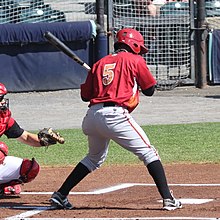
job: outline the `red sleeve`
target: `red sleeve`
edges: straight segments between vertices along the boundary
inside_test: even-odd
[[[12,120],[14,121],[12,125],[11,124],[12,121],[10,121],[9,126],[8,126],[6,131],[3,133],[9,138],[17,138],[21,136],[24,131],[24,129],[20,127],[14,119]]]
[[[153,86],[157,83],[154,77],[150,71],[146,64],[146,61],[144,59],[140,59],[138,65],[137,64],[138,72],[138,76],[137,80],[138,84],[141,88],[143,90],[145,90]]]
[[[7,117],[2,118],[2,120],[0,126],[0,136],[1,136],[6,133],[7,133],[8,130],[10,130],[11,126],[12,128],[15,123],[15,120],[12,118],[10,117],[10,113],[9,111],[9,115],[5,116]]]
[[[9,109],[8,109],[5,111],[0,112],[1,113],[0,118],[1,116],[0,131],[0,135],[1,137],[4,133],[7,137],[9,137],[12,130],[15,130],[14,128],[18,126],[15,125],[17,125],[16,121],[11,117],[11,113]],[[16,129],[16,131],[17,130],[19,129]]]
[[[13,118],[10,118],[7,126],[7,131],[9,129],[14,125],[15,121]]]
[[[84,99],[89,101],[92,97],[92,87],[93,85],[92,74],[90,70],[87,76],[86,80],[84,84],[81,84],[81,97]]]

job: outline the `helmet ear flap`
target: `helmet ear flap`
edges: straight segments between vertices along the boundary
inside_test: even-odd
[[[138,51],[139,49],[139,45],[134,42],[133,45],[136,49],[137,48]]]

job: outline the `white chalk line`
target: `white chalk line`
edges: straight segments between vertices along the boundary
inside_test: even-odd
[[[150,184],[130,183],[123,183],[125,184],[120,184],[115,186],[109,187],[103,189],[95,190],[91,192],[70,192],[70,195],[77,194],[83,194],[81,195],[88,194],[102,194],[112,192],[118,190],[135,186],[155,186],[155,184]],[[19,219],[25,220],[29,220],[28,219],[24,217],[29,217],[44,211],[53,209],[54,208],[50,206],[38,207],[31,207],[30,205],[29,209],[34,209],[17,215],[6,218],[4,219],[6,220]],[[205,186],[207,187],[220,186],[220,184],[169,184],[169,186],[187,186],[194,187]],[[185,202],[190,202],[189,204],[201,204],[203,203],[212,201],[213,199],[208,200],[192,199],[182,199],[183,200],[182,202],[186,204],[188,203]],[[54,192],[23,192],[20,194],[42,194],[51,194]],[[133,218],[133,219],[137,220],[138,219],[145,219],[143,220],[152,219],[177,219],[179,218]],[[132,218],[109,218],[105,218],[105,220],[112,220],[110,219],[118,220],[123,219],[123,220],[127,219],[132,220]],[[98,220],[101,218],[80,218],[77,220],[90,220],[92,219]],[[181,218],[178,219],[191,219],[191,220],[195,219],[199,219],[200,218],[187,217],[188,218],[181,217]],[[55,218],[53,219],[60,220],[71,219],[73,218]],[[7,207],[9,208],[14,208],[18,209],[19,207],[17,206]],[[27,207],[21,206],[20,208],[22,209],[26,208],[27,209],[29,208]],[[216,220],[216,218],[207,218],[207,220],[211,220],[214,219]],[[54,218],[49,218],[47,219],[51,220]],[[40,220],[40,218],[37,218],[37,220]],[[6,207],[0,207],[1,208],[6,208]],[[29,218],[32,220],[33,220],[33,218]],[[206,218],[201,218],[202,219],[206,220],[204,219]],[[45,218],[41,218],[43,219],[45,220]],[[74,220],[78,219],[74,218]],[[158,202],[162,202],[162,199],[161,201]]]
[[[90,192],[70,192],[70,195],[95,195],[107,193],[119,190],[126,188],[132,187],[135,186],[155,186],[155,184],[150,184],[132,183],[125,183],[121,184],[109,187],[102,189],[95,190]],[[190,187],[220,187],[220,184],[169,184],[169,186],[173,186]],[[32,195],[36,194],[45,195],[49,195],[53,193],[54,192],[22,192],[20,193],[26,195],[30,194]]]
[[[50,210],[55,208],[49,207],[31,207],[35,209],[28,211],[27,211],[23,213],[13,216],[6,218],[5,219],[5,220],[22,219],[22,220],[26,218],[24,217],[29,217],[34,215],[37,214],[38,214],[46,210]],[[16,207],[17,209],[19,208],[17,207]],[[24,207],[23,208],[24,210]]]
[[[133,218],[8,218],[4,220],[12,220],[12,219],[16,220],[20,219],[21,220],[219,220],[219,218],[213,218],[195,217],[137,217]]]

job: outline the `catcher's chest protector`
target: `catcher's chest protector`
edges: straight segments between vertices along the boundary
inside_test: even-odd
[[[32,160],[27,159],[23,159],[23,160],[20,171],[20,180],[24,183],[30,182],[35,179],[35,178],[38,174],[40,170],[40,167],[36,160],[33,157]]]
[[[0,111],[0,136],[2,136],[7,129],[7,126],[9,121],[11,117],[11,113],[10,110],[5,110],[7,111]]]

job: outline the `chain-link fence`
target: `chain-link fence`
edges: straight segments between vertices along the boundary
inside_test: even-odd
[[[131,27],[140,31],[144,35],[145,43],[149,47],[149,52],[145,57],[150,69],[158,81],[158,88],[165,89],[171,89],[178,85],[194,82],[193,71],[193,51],[191,33],[194,31],[192,25],[197,12],[196,5],[196,1],[188,0],[190,1],[165,1],[165,3],[160,3],[163,1],[155,0],[151,1],[147,0],[104,0],[105,6],[105,22],[105,30],[112,33],[109,42],[109,53],[113,50],[112,44],[116,31],[123,27]],[[96,20],[96,0],[6,0],[0,0],[0,24],[11,23],[18,23],[27,22],[31,23],[42,22],[66,22],[92,20]],[[205,0],[207,29],[211,31],[220,27],[220,0]],[[194,6],[190,8],[192,1]]]
[[[208,27],[210,30],[213,29],[219,29],[220,27],[220,0],[207,0],[205,1],[206,3],[205,2],[206,10],[206,20]]]
[[[140,31],[144,37],[145,43],[148,47],[149,51],[145,58],[151,71],[157,79],[159,88],[164,89],[170,89],[181,83],[181,80],[186,79],[190,77],[190,43],[189,39],[190,29],[190,15],[189,4],[184,2],[171,2],[164,4],[152,4],[152,1],[130,0],[112,0],[112,28],[116,31],[123,27],[131,27]]]
[[[110,13],[112,18],[110,21],[110,26],[115,32],[122,27],[131,27],[140,31],[144,35],[145,42],[149,49],[149,53],[145,57],[149,67],[156,78],[158,82],[158,89],[171,89],[178,85],[195,83],[195,62],[196,58],[195,49],[196,44],[194,37],[195,24],[198,11],[196,1],[190,0],[163,1],[159,0],[147,1],[149,0],[110,0]],[[220,0],[205,0],[205,28],[209,32],[220,27]],[[207,67],[207,78],[210,73]],[[209,56],[209,50],[207,47],[207,56]]]

